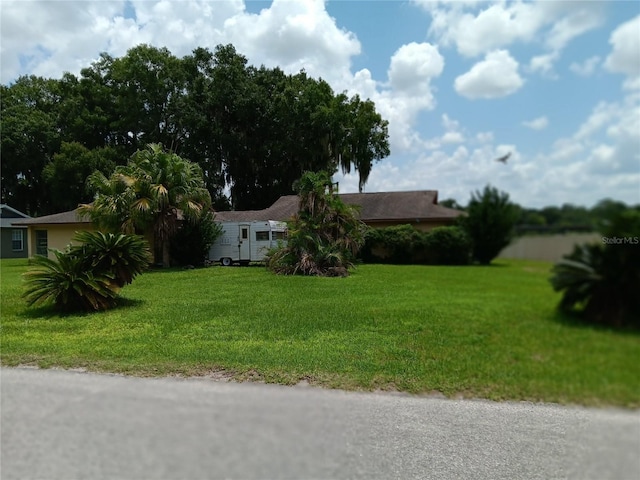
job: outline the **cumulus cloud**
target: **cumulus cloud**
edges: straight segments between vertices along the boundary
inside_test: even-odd
[[[523,125],[533,130],[541,130],[545,129],[548,125],[548,120],[546,116],[542,116],[532,120],[523,122]]]
[[[395,53],[391,59],[388,75],[391,87],[396,91],[401,92],[412,92],[424,90],[428,87],[429,82],[431,78],[437,77],[442,73],[444,66],[444,59],[440,54],[437,48],[428,43],[417,43],[413,42],[409,44],[401,46]]]
[[[320,76],[336,87],[345,89],[352,76],[350,72],[351,57],[360,53],[361,44],[353,33],[337,27],[335,21],[327,12],[323,1],[311,0],[300,1],[274,0],[269,8],[265,8],[257,15],[237,15],[227,20],[224,25],[227,38],[254,63],[271,67],[278,66],[288,73],[294,73],[304,68],[311,76]]]
[[[436,47],[428,43],[416,43],[412,42],[397,49],[390,59],[386,82],[374,82],[368,70],[357,72],[354,76],[349,91],[372,99],[376,103],[376,108],[385,119],[389,120],[389,133],[392,150],[396,153],[411,151],[419,151],[425,148],[432,148],[429,141],[423,139],[415,129],[416,118],[420,112],[434,109],[436,104],[432,89],[431,81],[442,74],[444,67],[444,59]]]
[[[477,8],[480,3],[474,2],[465,3],[423,2],[422,4],[429,12],[432,18],[429,33],[445,45],[455,44],[459,53],[471,57],[477,56],[510,44],[518,40],[530,41],[544,20],[533,4],[527,4],[519,2],[508,5],[502,3],[492,5],[478,12],[468,11],[465,7]]]
[[[612,72],[625,74],[628,78],[625,84],[625,88],[632,89],[640,88],[640,15],[616,27],[610,37],[609,43],[612,45],[612,51],[606,59],[604,63],[605,68]]]
[[[415,1],[430,14],[432,21],[428,33],[444,46],[455,45],[459,53],[468,57],[476,57],[518,43],[534,43],[544,45],[545,51],[534,58],[530,66],[532,71],[553,77],[553,65],[560,57],[561,51],[575,38],[598,27],[602,22],[602,2],[575,1],[571,2],[552,2],[548,1],[526,2],[498,2],[488,5],[484,2],[463,2]]]
[[[487,99],[502,97],[512,94],[522,87],[524,83],[518,72],[518,62],[505,50],[498,50],[487,54],[484,60],[475,64],[468,72],[456,78],[454,85],[456,92],[465,97],[472,99],[482,98]]]

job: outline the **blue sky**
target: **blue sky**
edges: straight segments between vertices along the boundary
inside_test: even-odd
[[[309,74],[326,79],[334,89],[373,99],[380,113],[390,122],[391,156],[375,165],[364,191],[435,189],[441,199],[453,198],[466,205],[471,193],[489,183],[509,193],[514,201],[530,208],[567,203],[590,206],[605,197],[640,204],[640,1],[502,1],[498,2],[409,0],[405,1],[284,0],[264,1],[183,0],[17,1],[1,0],[1,80],[5,85],[24,73],[58,78],[66,71],[77,73],[105,51],[118,57],[140,42],[165,47],[181,57],[199,46],[214,48],[217,44],[231,43],[255,65],[278,66],[292,74],[304,68]],[[336,175],[343,193],[357,190],[357,177]],[[505,166],[494,159],[510,151],[511,157]]]

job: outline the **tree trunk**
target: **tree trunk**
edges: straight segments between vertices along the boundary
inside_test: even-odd
[[[171,266],[170,263],[170,252],[169,243],[170,243],[168,239],[165,239],[162,243],[162,258],[163,268],[168,268]]]

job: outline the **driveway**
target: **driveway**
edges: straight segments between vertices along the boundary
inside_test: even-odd
[[[640,412],[612,409],[590,409],[526,403],[497,403],[485,401],[452,400],[396,394],[343,392],[309,387],[289,387],[248,383],[243,384],[202,379],[147,379],[56,370],[0,369],[1,444],[0,479],[352,479],[594,479],[637,480],[640,476]]]

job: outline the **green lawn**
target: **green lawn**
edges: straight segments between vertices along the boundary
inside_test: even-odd
[[[416,393],[441,392],[448,396],[640,407],[640,335],[636,332],[619,332],[572,323],[554,310],[559,297],[548,284],[550,263],[502,261],[491,267],[361,266],[348,278],[276,277],[260,267],[157,271],[143,274],[123,290],[123,306],[104,313],[62,316],[42,308],[27,308],[21,297],[21,274],[28,269],[26,260],[1,260],[1,293],[0,356],[3,366],[27,365],[73,367],[138,375],[232,375],[236,378],[292,384],[304,379],[313,384],[346,389],[390,389]]]

